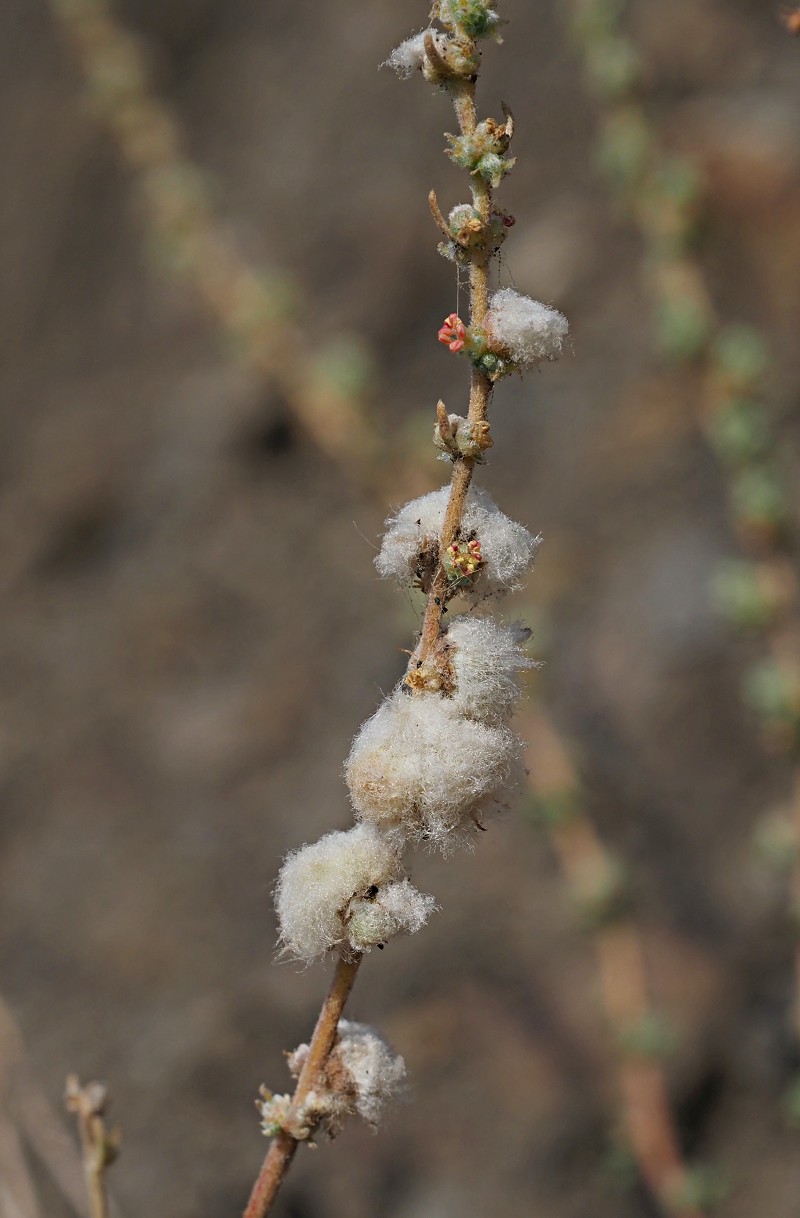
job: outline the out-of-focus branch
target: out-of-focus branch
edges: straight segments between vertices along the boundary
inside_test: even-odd
[[[108,1101],[108,1088],[104,1083],[92,1082],[82,1086],[76,1074],[67,1078],[65,1093],[65,1104],[68,1110],[76,1115],[80,1133],[84,1169],[90,1205],[91,1218],[110,1218],[105,1181],[106,1170],[114,1161],[119,1153],[120,1133],[117,1129],[109,1131],[106,1126],[105,1118]]]
[[[532,742],[531,794],[534,817],[546,830],[582,922],[595,944],[601,1004],[614,1046],[624,1129],[642,1179],[666,1212],[678,1218],[702,1218],[702,1211],[691,1199],[692,1175],[684,1162],[661,1057],[668,1046],[668,1035],[651,1002],[641,936],[629,909],[625,869],[603,844],[583,806],[580,784],[566,746],[540,707],[531,707],[523,718],[524,735]]]
[[[0,1213],[3,1217],[37,1218],[40,1208],[34,1175],[29,1166],[29,1155],[45,1169],[75,1213],[83,1215],[85,1211],[85,1196],[79,1159],[72,1141],[36,1081],[17,1022],[4,1000],[0,997]]]
[[[88,98],[98,121],[113,138],[140,201],[148,246],[171,272],[194,289],[225,336],[235,359],[251,372],[277,388],[321,448],[348,472],[354,463],[371,464],[377,455],[374,432],[364,424],[366,359],[353,340],[344,335],[327,343],[311,342],[295,303],[295,288],[286,276],[271,269],[254,267],[241,256],[214,209],[206,178],[184,153],[178,119],[154,92],[144,40],[121,27],[108,0],[50,0],[51,8],[81,67]]]
[[[753,327],[725,324],[715,309],[703,264],[697,250],[698,219],[703,207],[702,172],[667,149],[641,100],[642,65],[635,45],[625,30],[625,8],[600,0],[566,0],[570,28],[584,62],[587,81],[599,104],[598,153],[611,187],[640,229],[644,245],[643,266],[654,306],[656,346],[663,358],[695,371],[697,422],[724,471],[731,528],[740,545],[741,558],[723,563],[715,581],[720,608],[737,627],[762,637],[765,655],[744,674],[743,699],[760,721],[760,737],[767,754],[789,756],[794,770],[784,808],[766,817],[757,835],[767,857],[787,873],[789,914],[800,936],[800,586],[795,563],[797,523],[792,510],[792,498],[767,404],[770,357],[766,338]],[[795,1038],[800,1044],[800,938],[794,961],[794,999],[791,1018]],[[800,1078],[788,1094],[794,1121],[800,1124]]]

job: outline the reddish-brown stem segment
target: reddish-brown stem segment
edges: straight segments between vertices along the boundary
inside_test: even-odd
[[[300,1107],[312,1088],[335,1043],[339,1022],[354,982],[362,957],[358,955],[352,959],[339,958],[329,992],[322,1006],[309,1047],[309,1051],[299,1077],[286,1124],[287,1130],[280,1133],[273,1139],[253,1188],[243,1218],[265,1218],[270,1210],[300,1142],[289,1132]]]

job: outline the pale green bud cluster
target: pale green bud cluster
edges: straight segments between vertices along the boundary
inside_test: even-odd
[[[448,154],[454,163],[467,170],[470,174],[479,175],[496,188],[515,163],[515,158],[506,156],[510,140],[510,132],[507,124],[500,124],[492,118],[488,118],[478,123],[474,132],[457,135],[446,135],[450,145]]]
[[[499,41],[499,29],[501,22],[497,12],[493,10],[485,0],[439,0],[435,7],[435,14],[441,23],[450,29],[456,30],[473,39],[492,37]]]

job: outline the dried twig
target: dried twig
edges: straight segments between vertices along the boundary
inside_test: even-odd
[[[105,1117],[108,1101],[108,1088],[104,1083],[92,1082],[82,1085],[76,1075],[70,1075],[66,1081],[65,1094],[65,1106],[77,1117],[81,1141],[84,1169],[89,1197],[92,1218],[108,1218],[109,1211],[105,1180],[106,1170],[117,1157],[120,1145],[120,1131],[116,1129],[109,1131],[106,1126]]]

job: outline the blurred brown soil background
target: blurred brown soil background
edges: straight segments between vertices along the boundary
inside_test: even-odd
[[[278,392],[238,368],[191,290],[153,265],[129,173],[84,103],[80,73],[44,0],[3,0],[0,11],[2,497],[0,767],[3,788],[0,989],[18,1022],[39,1083],[57,1108],[68,1070],[109,1079],[126,1143],[110,1180],[124,1214],[185,1218],[239,1213],[265,1146],[252,1104],[260,1084],[287,1087],[282,1051],[306,1038],[328,979],[324,969],[276,964],[270,889],[283,853],[350,819],[341,769],[353,733],[398,676],[417,616],[402,595],[377,580],[370,560],[392,493],[378,506],[313,445]],[[697,431],[697,381],[654,360],[640,241],[594,168],[595,113],[555,2],[506,1],[509,37],[484,57],[480,108],[514,107],[518,164],[500,199],[517,218],[499,276],[569,314],[573,348],[559,364],[496,391],[493,450],[482,480],[506,511],[545,536],[532,583],[506,610],[539,623],[534,649],[548,664],[533,680],[578,755],[590,809],[605,840],[629,863],[656,996],[681,1034],[668,1071],[689,1155],[723,1165],[731,1182],[722,1218],[796,1218],[800,1195],[798,1135],[785,1128],[780,1097],[799,1060],[790,1032],[793,939],[781,885],[753,856],[754,822],[787,792],[788,763],[765,758],[738,693],[744,661],[759,651],[719,622],[708,593],[715,563],[735,550],[720,471]],[[379,1026],[408,1060],[413,1090],[377,1138],[354,1127],[333,1146],[301,1151],[276,1212],[289,1218],[647,1218],[655,1212],[641,1189],[622,1190],[609,1164],[615,1087],[590,946],[579,934],[549,849],[522,815],[492,827],[472,856],[414,859],[414,880],[443,906],[425,932],[372,955],[363,967],[349,1013]],[[465,398],[466,366],[435,343],[438,324],[456,305],[453,267],[439,258],[425,196],[433,185],[447,207],[462,199],[463,179],[440,153],[453,114],[435,88],[376,70],[395,44],[426,21],[425,1],[120,0],[118,16],[149,43],[158,90],[179,116],[189,154],[211,177],[223,221],[248,257],[289,271],[303,287],[308,351],[342,327],[364,336],[375,352],[375,423],[404,450],[427,429],[437,396],[457,411]],[[763,327],[773,355],[770,402],[789,480],[797,486],[800,269],[800,53],[764,0],[634,0],[629,21],[647,68],[646,107],[666,140],[707,168],[711,197],[701,253],[719,314]],[[439,486],[448,471],[421,456],[420,485]],[[43,1184],[49,1218],[72,1212]]]

